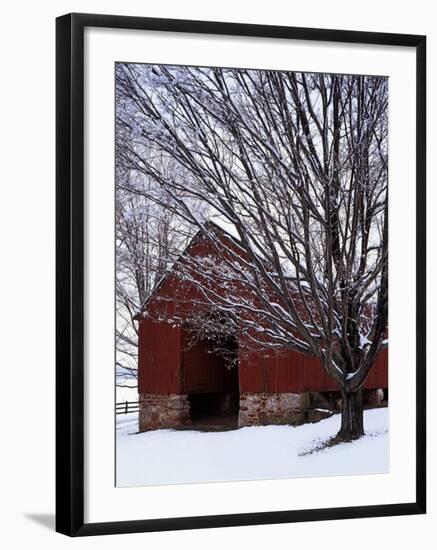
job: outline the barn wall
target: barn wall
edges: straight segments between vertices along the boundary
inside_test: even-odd
[[[385,347],[380,353],[377,359],[376,363],[372,368],[365,383],[364,388],[388,388],[388,347]]]
[[[166,322],[156,322],[150,319],[142,319],[139,324],[139,357],[138,390],[140,394],[152,393],[159,394],[181,393],[180,389],[180,363],[181,341],[181,331],[179,327],[175,327]]]
[[[234,381],[235,372],[225,369],[221,358],[208,353],[202,344],[187,349],[182,329],[165,322],[157,322],[150,319],[141,319],[139,329],[139,393],[175,393],[220,392],[235,390],[237,385]],[[318,359],[306,356],[300,353],[286,351],[267,355],[260,352],[249,353],[240,357],[239,365],[238,382],[240,392],[289,392],[300,393],[310,391],[334,391],[339,389],[334,381],[326,375]],[[380,354],[365,383],[364,388],[388,388],[388,351],[386,347]]]
[[[287,351],[283,352],[265,354],[258,352],[250,353],[240,358],[239,373],[240,392],[289,392],[300,393],[310,391],[334,391],[339,389],[333,380],[326,375],[318,359],[306,356],[300,353]],[[388,350],[384,349],[380,354],[375,365],[371,370],[364,386],[366,388],[386,388],[388,384]]]

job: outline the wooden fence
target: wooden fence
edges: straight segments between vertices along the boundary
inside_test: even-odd
[[[116,414],[126,414],[130,413],[139,412],[139,402],[137,401],[126,401],[122,402],[116,403]]]

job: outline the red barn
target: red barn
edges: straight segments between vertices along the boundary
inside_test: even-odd
[[[173,273],[169,273],[159,284],[148,301],[142,314],[137,317],[139,324],[139,352],[138,387],[140,406],[140,430],[160,428],[173,428],[194,425],[230,427],[265,424],[299,424],[306,421],[316,421],[338,409],[340,394],[335,382],[325,374],[319,359],[289,350],[270,351],[265,353],[258,351],[239,353],[242,347],[241,335],[230,336],[226,346],[237,357],[236,366],[229,368],[223,355],[213,353],[207,340],[192,344],[190,330],[183,321],[196,307],[196,286],[182,281]],[[380,404],[386,396],[388,384],[388,352],[386,347],[380,354],[364,385],[364,400],[369,405]],[[182,256],[194,257],[214,254],[215,247],[200,232],[191,241]],[[233,239],[223,232],[222,239]]]

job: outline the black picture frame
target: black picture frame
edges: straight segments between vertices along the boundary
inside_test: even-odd
[[[426,36],[214,22],[87,14],[67,14],[56,20],[56,153],[57,207],[56,268],[57,281],[56,330],[56,531],[71,536],[77,536],[250,525],[418,514],[426,512],[426,379],[425,374],[426,352],[426,234],[425,182],[426,174]],[[234,36],[294,39],[330,42],[371,44],[414,48],[416,53],[416,191],[417,195],[416,280],[416,382],[416,497],[415,502],[335,508],[154,519],[100,523],[84,523],[84,249],[84,31],[85,27],[166,31],[182,33],[216,34]]]

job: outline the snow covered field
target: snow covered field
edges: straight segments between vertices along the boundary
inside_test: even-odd
[[[338,432],[340,421],[340,414],[317,423],[297,427],[279,426],[247,427],[225,432],[206,432],[165,430],[137,433],[137,414],[119,415],[117,419],[117,487],[201,482],[267,479],[327,475],[379,473],[387,472],[389,468],[388,427],[388,408],[365,410],[365,422],[366,436],[360,440],[309,453]]]

